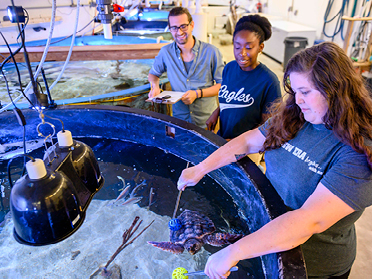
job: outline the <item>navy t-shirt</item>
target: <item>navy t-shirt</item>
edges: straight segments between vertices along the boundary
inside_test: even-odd
[[[279,80],[275,74],[263,64],[259,64],[256,68],[250,71],[243,71],[235,60],[227,64],[223,70],[222,83],[219,91],[220,115],[220,128],[219,135],[226,139],[232,139],[247,131],[255,128],[262,123],[262,114],[267,113],[268,106],[281,95]]]
[[[265,152],[266,175],[287,206],[293,209],[299,209],[314,191],[320,182],[330,191],[356,211],[345,217],[325,231],[314,235],[302,245],[305,261],[309,275],[324,278],[329,275],[341,275],[350,269],[356,254],[356,239],[354,223],[360,216],[365,208],[372,204],[372,172],[369,168],[366,156],[353,150],[351,146],[342,143],[335,135],[332,130],[328,130],[323,124],[316,125],[306,122],[303,127],[296,135],[294,139],[290,140],[277,149]],[[259,130],[266,136],[266,125],[259,126]]]

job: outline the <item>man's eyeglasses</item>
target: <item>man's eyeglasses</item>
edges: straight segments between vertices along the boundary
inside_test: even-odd
[[[179,28],[182,31],[187,31],[189,26],[191,23],[191,22],[187,24],[183,24],[178,27],[177,26],[173,26],[169,27],[169,30],[172,32],[178,32]]]

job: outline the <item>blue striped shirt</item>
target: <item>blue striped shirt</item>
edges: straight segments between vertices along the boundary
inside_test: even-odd
[[[203,89],[211,87],[216,83],[222,83],[222,73],[224,65],[220,51],[215,46],[195,39],[195,43],[192,49],[195,56],[189,71],[187,72],[181,56],[181,51],[175,42],[162,47],[155,59],[155,60],[149,73],[159,77],[166,71],[173,91],[178,91],[185,92],[189,90]],[[207,97],[197,99],[190,105],[185,105],[181,100],[172,106],[173,116],[178,118],[195,124],[201,127],[206,127],[205,123],[211,114],[217,107],[217,102],[216,97]]]

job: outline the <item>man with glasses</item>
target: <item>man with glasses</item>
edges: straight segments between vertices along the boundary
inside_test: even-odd
[[[224,66],[221,53],[215,46],[201,41],[192,36],[192,32],[194,28],[194,23],[190,14],[186,8],[176,7],[169,12],[168,21],[170,31],[175,41],[161,48],[148,75],[148,79],[152,88],[149,94],[150,99],[160,93],[159,84],[159,77],[166,71],[173,91],[178,91],[185,92],[181,100],[172,106],[173,116],[180,119],[193,123],[203,128],[206,128],[206,122],[211,114],[217,107],[217,101],[215,96],[218,94],[222,79],[222,71]]]

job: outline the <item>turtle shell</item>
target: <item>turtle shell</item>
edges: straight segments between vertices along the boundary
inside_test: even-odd
[[[170,230],[170,242],[177,244],[184,244],[186,240],[191,238],[200,239],[204,237],[205,235],[212,234],[216,229],[211,219],[204,215],[200,213],[195,211],[185,210],[177,217],[183,225],[179,230],[175,231]]]

